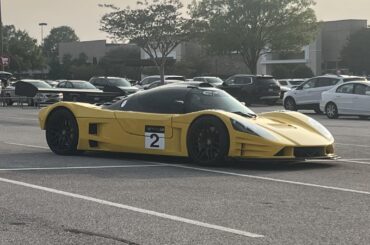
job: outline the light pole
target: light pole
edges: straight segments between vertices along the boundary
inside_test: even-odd
[[[40,28],[41,26],[41,45],[43,46],[44,41],[43,36],[44,26],[47,26],[47,23],[43,22],[42,22],[40,23],[39,24]]]

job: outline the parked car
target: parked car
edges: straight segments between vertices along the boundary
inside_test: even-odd
[[[353,76],[349,76],[341,75],[343,76],[331,75],[325,75],[312,78],[308,80],[294,89],[285,93],[283,100],[283,104],[286,109],[295,111],[301,109],[308,109],[313,110],[317,113],[322,113],[319,106],[321,99],[321,93],[330,89],[334,86],[347,82],[359,80],[360,81],[366,81],[366,78],[362,77]]]
[[[148,76],[146,77],[136,84],[136,88],[137,87],[141,89],[144,89],[150,85],[151,83],[156,82],[161,79],[159,75],[154,75],[152,76]],[[177,80],[184,81],[186,80],[184,76],[172,75],[165,75],[164,78],[166,80]]]
[[[136,88],[138,87],[132,86],[130,82],[124,78],[116,77],[93,77],[88,81],[97,88],[102,90],[105,92],[118,92],[122,94],[120,95],[128,95],[136,92],[140,89]]]
[[[75,89],[82,89],[95,90],[100,91],[99,89],[89,82],[81,80],[66,80],[59,83],[54,87],[58,88]]]
[[[177,80],[165,80],[163,85],[160,80],[158,80],[156,81],[151,83],[144,87],[144,90],[146,90],[150,89],[164,85],[172,84],[177,83],[182,83],[185,81]]]
[[[358,116],[361,118],[366,118],[370,116],[370,82],[364,81],[359,81],[357,82],[350,82],[343,84],[338,85],[327,91],[322,93],[322,98],[320,104],[320,109],[325,112],[328,118],[333,119],[337,118],[342,115],[353,115]]]
[[[195,77],[192,79],[193,81],[204,82],[208,83],[216,87],[220,86],[222,85],[224,81],[221,78],[212,76],[202,76],[198,77]]]
[[[46,81],[38,80],[28,79],[24,79],[14,83],[6,88],[3,92],[5,95],[5,101],[7,105],[11,105],[15,102],[26,103],[30,106],[42,104],[49,104],[57,102],[62,100],[64,96],[60,93],[37,93],[35,97],[30,98],[26,98],[23,96],[19,96],[17,93],[17,86],[20,82],[25,83],[29,83],[33,85],[37,88],[45,88],[49,89],[50,87],[52,90],[52,86],[45,82]]]
[[[280,87],[276,80],[272,76],[258,75],[248,75],[241,74],[230,77],[221,85],[217,87],[224,90],[239,100],[248,104],[259,102],[265,103],[271,105],[275,104],[280,98]]]
[[[280,86],[284,86],[286,87],[293,88],[297,87],[307,80],[308,79],[278,79],[278,84],[279,82]]]

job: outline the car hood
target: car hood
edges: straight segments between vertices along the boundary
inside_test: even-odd
[[[243,117],[239,115],[233,114],[232,118],[239,121],[244,124],[253,126],[254,125],[258,126],[267,132],[273,138],[275,142],[279,142],[285,145],[290,145],[315,146],[328,145],[333,143],[335,141],[333,139],[329,139],[325,136],[314,126],[309,122],[310,118],[297,112],[272,112],[268,113],[261,113],[258,117],[254,119]]]

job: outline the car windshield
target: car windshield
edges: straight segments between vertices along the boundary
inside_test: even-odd
[[[25,81],[29,83],[30,83],[36,87],[39,88],[52,88],[52,86],[47,83],[43,81]]]
[[[125,79],[121,78],[109,78],[109,81],[111,85],[121,87],[131,87],[131,83]]]
[[[72,82],[74,87],[80,89],[96,89],[96,87],[90,83],[85,81],[74,81]]]
[[[186,112],[192,112],[209,109],[217,109],[240,114],[249,115],[255,115],[255,113],[226,92],[221,90],[211,90],[199,89],[195,89],[190,92],[186,101]]]
[[[209,83],[213,83],[211,84],[218,83],[223,83],[223,80],[219,79],[221,78],[215,77],[208,77],[204,79]]]

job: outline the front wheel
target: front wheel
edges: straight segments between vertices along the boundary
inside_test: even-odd
[[[192,124],[188,131],[187,140],[187,145],[189,157],[195,162],[200,164],[209,166],[222,164],[226,159],[229,149],[229,136],[228,131],[226,127],[222,121],[216,117],[212,116],[204,116],[199,118],[194,122]]]
[[[338,116],[338,111],[337,106],[333,103],[331,102],[327,104],[325,108],[325,112],[328,118],[330,119],[334,119],[338,118],[339,114]]]
[[[284,107],[286,110],[297,111],[297,107],[294,99],[290,97],[289,97],[285,99],[284,103]]]
[[[52,112],[48,118],[46,126],[46,137],[47,143],[52,151],[57,154],[62,155],[72,155],[77,153],[77,147],[79,135],[78,126],[77,122],[73,114],[69,110],[65,109],[57,109],[56,111]]]

